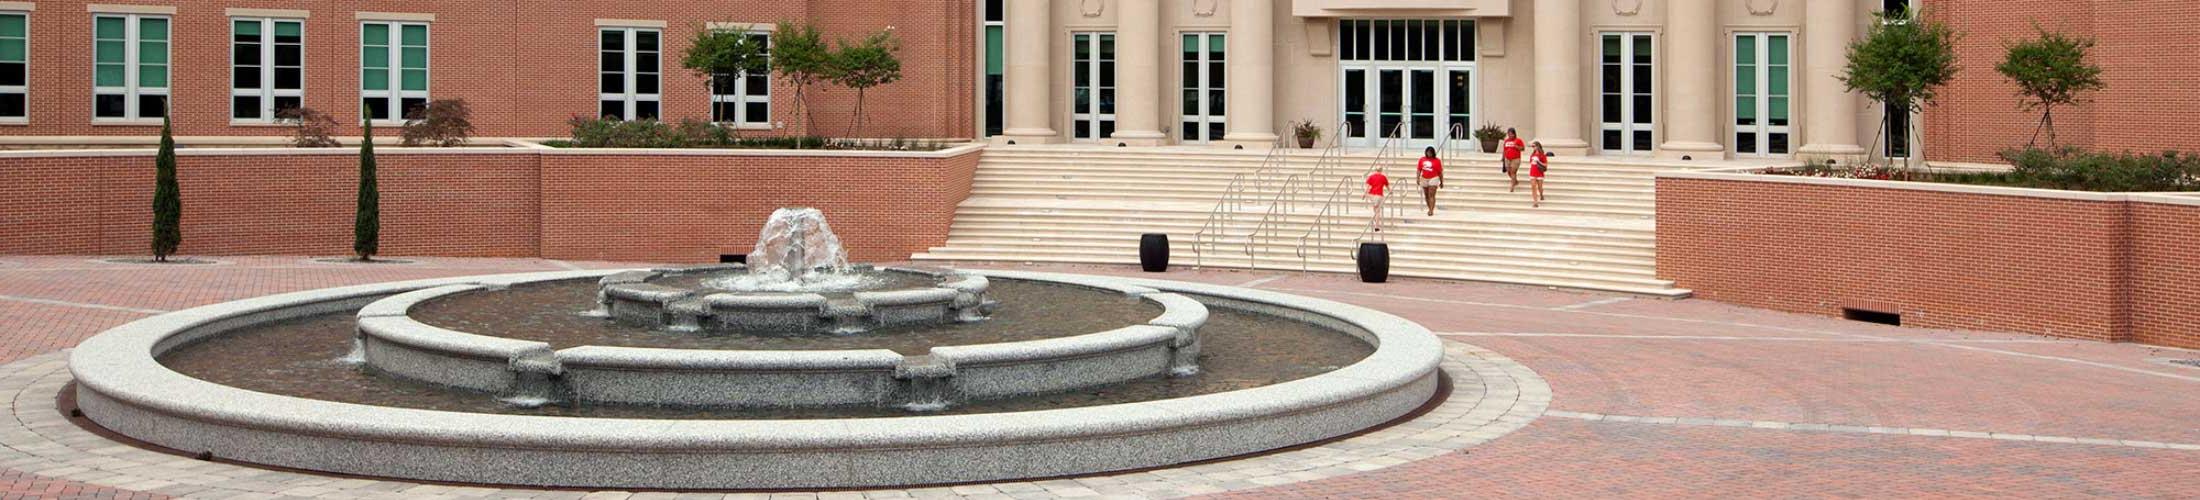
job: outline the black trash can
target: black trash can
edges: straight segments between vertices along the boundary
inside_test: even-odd
[[[1161,273],[1167,270],[1170,254],[1169,242],[1167,234],[1155,233],[1148,233],[1141,236],[1139,251],[1140,264],[1145,272]]]
[[[1359,273],[1363,282],[1374,283],[1382,283],[1387,282],[1390,264],[1390,254],[1386,243],[1361,243],[1357,251],[1357,261]]]

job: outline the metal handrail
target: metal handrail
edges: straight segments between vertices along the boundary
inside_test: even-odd
[[[1322,208],[1316,212],[1314,223],[1301,235],[1296,254],[1301,258],[1302,270],[1310,269],[1310,260],[1329,248],[1337,235],[1331,225],[1343,223],[1342,218],[1349,210],[1349,205],[1341,204],[1345,198],[1344,194],[1357,191],[1352,183],[1355,177],[1345,176],[1337,179],[1330,188],[1330,193],[1322,203]],[[1393,127],[1382,143],[1368,169],[1362,172],[1359,177],[1363,177],[1383,167],[1398,145],[1403,142],[1402,131],[1404,123]],[[1399,200],[1403,196],[1387,196],[1373,210],[1389,210],[1393,216],[1384,218],[1387,225],[1403,215]],[[1354,238],[1356,242],[1366,241],[1375,227],[1371,225]]]
[[[1234,175],[1220,198],[1211,210],[1195,238],[1192,248],[1195,258],[1195,267],[1203,266],[1205,254],[1219,244],[1218,240],[1248,203],[1253,202],[1253,197],[1248,194],[1249,190],[1262,191],[1267,183],[1265,179],[1273,175],[1273,171],[1288,163],[1287,134],[1278,134],[1275,144],[1265,153],[1261,162],[1252,172],[1242,172]]]

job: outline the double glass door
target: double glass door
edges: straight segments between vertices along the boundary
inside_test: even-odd
[[[1226,132],[1226,34],[1217,32],[1187,32],[1182,35],[1182,49],[1180,79],[1182,89],[1181,104],[1181,138],[1186,143],[1205,143],[1222,139]]]
[[[1088,141],[1109,138],[1115,131],[1116,79],[1115,34],[1107,32],[1079,32],[1072,35],[1073,77],[1071,120],[1072,137],[1077,140]]]
[[[1652,34],[1638,32],[1608,32],[1600,34],[1600,81],[1599,107],[1600,123],[1600,147],[1605,154],[1622,155],[1638,155],[1651,153],[1657,143],[1654,136],[1655,114]]]
[[[1745,157],[1782,157],[1790,154],[1792,133],[1791,116],[1791,80],[1790,35],[1786,33],[1739,33],[1735,35],[1734,72],[1735,111],[1734,148],[1737,155]]]
[[[1473,22],[1466,20],[1343,20],[1340,29],[1342,132],[1348,146],[1369,147],[1382,145],[1387,138],[1396,137],[1409,147],[1432,146],[1449,134],[1463,139],[1472,131],[1476,95]]]

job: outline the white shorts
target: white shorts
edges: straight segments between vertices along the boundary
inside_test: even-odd
[[[1421,178],[1419,184],[1423,187],[1442,187],[1442,178]]]
[[[1384,199],[1384,195],[1368,194],[1365,198],[1371,203],[1380,204]]]

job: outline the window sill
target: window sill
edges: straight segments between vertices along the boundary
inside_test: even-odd
[[[407,122],[407,120],[372,120],[371,125],[378,127],[403,127]]]
[[[0,118],[0,126],[28,126],[30,122],[26,119],[8,118]]]
[[[159,119],[98,119],[96,118],[91,121],[92,126],[136,127],[151,126],[157,127],[163,125],[163,121]]]
[[[247,121],[239,121],[233,120],[228,125],[232,127],[295,127],[300,124],[294,122]]]
[[[721,126],[728,126],[735,130],[747,130],[751,131],[762,130],[774,130],[775,128],[772,124],[766,123],[749,123],[721,122]]]

